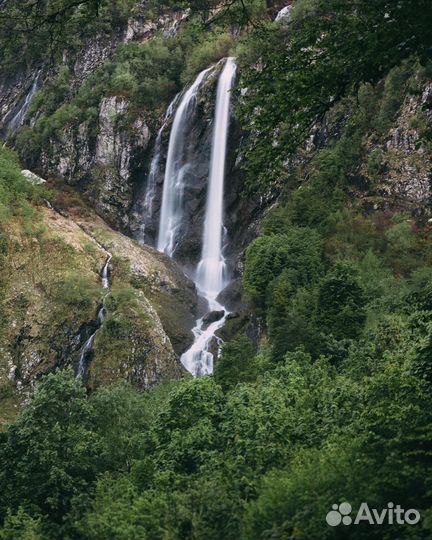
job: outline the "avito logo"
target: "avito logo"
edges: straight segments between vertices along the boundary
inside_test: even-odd
[[[393,502],[388,503],[386,508],[379,510],[372,508],[371,510],[366,502],[362,502],[354,519],[351,515],[352,513],[352,508],[351,504],[347,502],[332,505],[332,510],[327,513],[326,520],[328,525],[335,527],[341,524],[348,526],[352,524],[356,525],[360,523],[365,522],[371,525],[394,524],[401,525],[405,524],[412,525],[416,524],[421,520],[420,511],[413,509],[404,510],[399,504],[395,506]]]

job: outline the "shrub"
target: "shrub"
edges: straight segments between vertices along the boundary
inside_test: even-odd
[[[389,73],[385,81],[383,93],[379,111],[375,121],[375,128],[381,133],[386,133],[393,123],[395,116],[402,104],[404,99],[408,81],[413,72],[413,68],[412,61],[408,61],[392,69]]]
[[[359,336],[366,320],[366,314],[365,310],[366,298],[364,291],[359,282],[358,275],[355,269],[350,263],[344,262],[340,262],[335,265],[333,270],[325,276],[320,285],[318,295],[318,302],[317,323],[324,332],[333,335],[338,339],[350,338],[353,339]]]
[[[182,78],[183,82],[187,83],[200,71],[208,67],[213,63],[229,55],[229,51],[233,44],[233,38],[227,32],[217,31],[210,35],[202,35],[202,42],[195,47],[188,56],[185,69],[182,73]]]
[[[292,286],[297,287],[305,285],[312,282],[318,278],[322,270],[321,255],[322,246],[320,237],[316,232],[308,228],[302,228],[292,227],[287,234],[260,237],[251,244],[247,251],[244,280],[244,288],[258,307],[264,307],[268,293],[269,284],[284,271]]]
[[[216,363],[214,375],[216,382],[221,385],[225,391],[233,387],[239,382],[246,382],[253,381],[256,376],[256,366],[254,360],[254,350],[252,342],[245,336],[241,336],[236,339],[224,344],[222,348],[222,353],[220,358]]]
[[[273,282],[267,315],[267,325],[272,351],[272,358],[279,362],[288,351],[293,351],[300,347],[315,355],[318,345],[319,337],[315,324],[316,310],[316,291],[313,289],[301,288],[294,292],[287,274],[283,273]]]
[[[99,287],[92,281],[77,274],[71,274],[60,283],[56,294],[59,300],[66,305],[85,309],[90,308],[98,297],[100,293]]]
[[[0,530],[0,540],[9,540],[13,538],[15,540],[26,540],[30,538],[33,540],[43,540],[44,537],[41,530],[41,518],[36,519],[25,512],[25,510],[20,506],[16,514],[13,514],[9,511],[5,520],[3,526]]]
[[[0,148],[0,220],[2,215],[6,216],[11,213],[14,213],[26,207],[29,212],[28,201],[37,198],[43,191],[40,187],[32,184],[22,175],[18,160],[15,153],[5,148]]]

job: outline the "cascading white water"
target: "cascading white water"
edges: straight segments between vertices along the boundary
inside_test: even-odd
[[[112,259],[112,255],[110,253],[105,264],[102,270],[102,288],[107,289],[109,288],[109,276],[110,264]]]
[[[179,93],[170,104],[164,116],[161,128],[159,130],[155,143],[152,160],[151,160],[147,182],[145,195],[142,208],[143,221],[140,228],[139,241],[143,244],[148,243],[147,230],[149,223],[151,223],[153,216],[154,199],[156,194],[156,186],[158,177],[160,160],[161,155],[162,137],[163,132],[174,111],[179,98]]]
[[[18,111],[8,124],[8,131],[12,132],[19,128],[22,124],[29,108],[31,101],[36,93],[38,89],[38,83],[41,71],[39,71],[36,76],[34,80],[30,90],[26,96],[24,101],[22,105]]]
[[[176,111],[171,131],[165,173],[157,246],[158,250],[172,256],[176,246],[176,239],[182,217],[184,178],[188,165],[186,157],[188,139],[187,134],[199,90],[213,68],[208,68],[200,73],[193,84],[185,93]]]
[[[236,65],[233,58],[228,58],[219,78],[217,90],[215,117],[212,144],[211,161],[204,227],[202,254],[196,273],[196,284],[201,295],[207,300],[211,311],[224,311],[224,316],[217,321],[212,323],[205,329],[205,323],[203,318],[199,318],[193,331],[195,339],[191,348],[182,355],[181,360],[186,369],[195,375],[202,375],[211,374],[213,370],[213,354],[208,350],[216,332],[225,324],[228,312],[216,299],[226,284],[226,265],[222,250],[223,216],[224,185],[226,154],[229,123],[231,90],[235,81],[236,71]]]
[[[223,69],[218,82],[211,160],[209,182],[208,186],[202,252],[202,256],[197,269],[197,284],[207,297],[215,298],[224,287],[225,261],[222,254],[223,209],[225,166],[228,130],[230,114],[230,101],[231,91],[236,71],[236,64],[232,58],[228,58]]]
[[[77,377],[82,378],[85,376],[87,368],[87,360],[89,355],[92,350],[96,335],[105,320],[107,313],[104,303],[105,303],[105,297],[102,306],[99,310],[97,316],[97,328],[84,344],[80,351],[77,372]],[[109,253],[107,259],[102,269],[101,276],[102,289],[109,289],[109,276],[110,266],[113,254]]]

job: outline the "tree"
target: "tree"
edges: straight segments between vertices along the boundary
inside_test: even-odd
[[[293,292],[288,276],[284,271],[274,282],[271,289],[271,293],[267,315],[267,322],[268,332],[272,348],[272,357],[279,362],[288,351],[294,351],[300,346],[312,354],[316,351],[319,338],[317,329],[315,325],[316,315],[316,289],[301,288]]]
[[[214,375],[215,381],[222,386],[224,390],[230,389],[240,382],[249,382],[255,380],[256,376],[256,365],[254,361],[255,352],[252,342],[245,336],[240,336],[236,339],[228,342],[223,345],[221,355],[216,364]]]
[[[349,263],[339,262],[331,272],[325,276],[319,287],[317,311],[317,325],[326,333],[331,334],[338,339],[350,338],[354,339],[359,336],[363,328],[366,318],[366,310],[365,312],[366,299],[364,291],[359,283],[355,270]]]
[[[255,62],[248,61],[243,67],[243,86],[248,88],[247,98],[241,100],[240,117],[246,121],[253,118],[253,127],[245,154],[249,177],[255,188],[264,188],[279,175],[284,160],[305,142],[310,130],[339,99],[355,91],[362,82],[376,82],[387,74],[391,68],[410,56],[418,57],[423,64],[429,58],[432,39],[429,29],[432,23],[432,6],[428,0],[355,0],[299,0],[295,5],[291,23],[287,25],[270,24],[257,30],[249,39],[250,48],[257,51]]]
[[[0,6],[0,42],[2,46],[0,50],[0,67],[7,72],[11,70],[16,70],[20,63],[24,67],[39,62],[54,61],[62,52],[64,48],[79,44],[82,38],[98,25],[101,30],[107,24],[117,28],[125,23],[133,0],[18,0],[6,0]]]
[[[44,525],[44,531],[51,537],[58,537],[65,529],[65,517],[71,510],[75,500],[89,493],[97,473],[103,469],[100,457],[101,446],[99,437],[95,434],[92,424],[92,408],[86,397],[86,391],[81,381],[76,379],[71,371],[65,370],[48,376],[43,384],[39,386],[35,396],[16,423],[8,428],[0,440],[0,517],[4,520],[9,509],[12,513],[18,512],[21,505],[32,508],[38,514],[47,515],[47,520]]]
[[[294,289],[312,282],[318,278],[322,270],[321,255],[322,246],[319,235],[314,231],[308,228],[292,227],[286,234],[260,237],[251,244],[247,250],[244,279],[244,288],[254,301],[258,307],[263,308],[268,298],[269,286],[272,282],[276,278],[284,271]]]
[[[29,539],[34,540],[43,540],[47,537],[42,536],[41,527],[42,518],[34,518],[26,513],[22,507],[19,507],[15,515],[9,511],[4,522],[3,526],[0,530],[0,540],[27,540]]]

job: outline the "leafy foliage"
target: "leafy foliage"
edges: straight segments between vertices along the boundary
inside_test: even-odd
[[[431,45],[429,29],[432,18],[432,10],[428,0],[403,0],[396,2],[385,0],[352,2],[348,0],[307,0],[296,3],[291,24],[272,24],[261,27],[245,40],[253,42],[246,49],[256,51],[255,63],[251,63],[250,53],[246,53],[243,75],[243,86],[248,88],[247,99],[242,100],[240,114],[243,119],[254,117],[249,147],[245,151],[250,180],[256,188],[264,188],[279,175],[287,152],[294,152],[306,139],[311,129],[339,99],[350,94],[364,82],[376,82],[407,57],[417,55],[421,62],[426,62]],[[396,74],[390,84],[403,84],[403,78]],[[394,109],[395,103],[389,101],[385,116]],[[270,163],[271,167],[262,168],[263,163]]]
[[[44,0],[36,2],[28,0],[6,0],[0,7],[0,40],[2,47],[0,54],[0,67],[7,73],[17,68],[17,60],[23,67],[48,60],[55,61],[65,48],[78,49],[82,40],[94,33],[103,32],[111,33],[116,29],[121,28],[127,20],[128,13],[133,4],[133,0]]]
[[[270,284],[284,270],[291,284],[295,288],[311,282],[320,275],[321,267],[321,244],[319,235],[309,229],[292,227],[286,234],[259,238],[251,244],[247,251],[244,281],[245,289],[258,306],[264,307]]]

